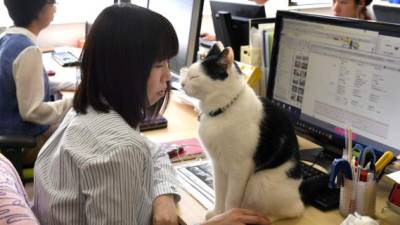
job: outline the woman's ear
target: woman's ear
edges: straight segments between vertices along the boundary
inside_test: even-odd
[[[357,6],[357,12],[359,13],[363,11],[366,6],[366,0],[360,0],[358,5]]]
[[[363,18],[363,12],[366,6],[365,3],[366,5],[366,0],[360,0],[358,5],[356,7],[356,14],[357,18]]]

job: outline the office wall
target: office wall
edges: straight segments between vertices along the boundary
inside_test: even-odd
[[[79,40],[85,37],[85,22],[77,22],[75,23],[52,24],[48,27],[42,31],[40,33],[37,40],[40,47],[44,49],[52,48],[62,46],[77,46]],[[0,26],[0,34],[6,29],[5,25],[4,27]]]
[[[79,39],[85,38],[85,23],[81,22],[82,23],[74,23],[56,24],[52,24],[41,32],[38,37],[38,45],[42,48],[46,49],[47,48],[52,48],[60,46],[77,46]]]

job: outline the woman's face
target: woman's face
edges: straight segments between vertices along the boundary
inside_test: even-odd
[[[55,12],[56,12],[56,8],[55,3],[47,3],[42,9],[39,14],[38,19],[37,19],[40,24],[42,28],[43,29],[47,27],[51,22],[54,18]]]
[[[258,4],[263,4],[267,2],[269,0],[251,0],[257,3]]]
[[[333,15],[336,16],[345,17],[358,18],[361,12],[362,7],[361,6],[356,4],[355,0],[333,0],[332,11],[333,11]]]
[[[167,83],[170,79],[169,60],[165,60],[163,61],[154,63],[151,70],[149,80],[148,78],[147,85],[147,94],[149,105],[153,105],[165,95],[167,88]]]

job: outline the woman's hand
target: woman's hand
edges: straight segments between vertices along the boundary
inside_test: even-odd
[[[154,200],[153,204],[153,208],[152,225],[178,225],[178,219],[176,207],[174,200],[174,196],[172,195],[161,195]]]
[[[252,210],[235,208],[228,211],[219,215],[215,216],[201,225],[244,225],[249,224],[266,225],[270,225],[270,223],[268,219],[263,216],[259,213]]]

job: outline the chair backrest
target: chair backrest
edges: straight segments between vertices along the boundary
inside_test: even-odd
[[[21,177],[23,177],[23,171],[22,154],[22,150],[26,148],[32,148],[36,146],[36,139],[37,138],[28,136],[20,135],[0,135],[0,153],[10,160],[20,176]]]
[[[31,148],[35,147],[36,143],[36,138],[28,136],[20,135],[0,135],[0,148],[19,148],[17,149],[24,148]]]
[[[11,162],[7,158],[0,154],[0,207],[1,211],[0,224],[31,225],[39,225],[39,224],[29,205],[27,195],[21,180],[17,172]]]

